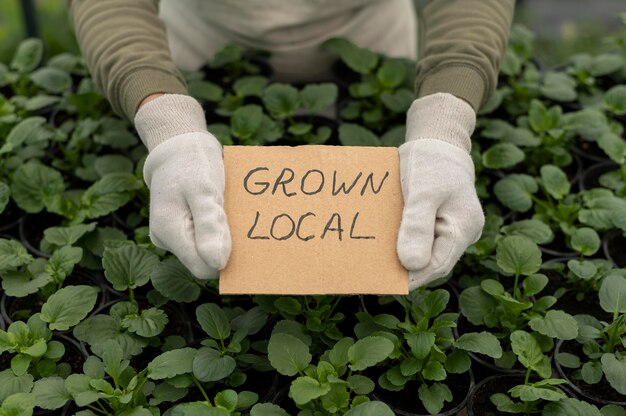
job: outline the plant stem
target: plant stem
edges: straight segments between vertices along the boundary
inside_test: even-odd
[[[206,392],[199,381],[195,376],[192,376],[193,381],[200,390],[207,403],[210,405],[212,405],[210,400]]]
[[[135,303],[135,300],[134,291],[130,286],[129,289],[129,300],[133,303]]]
[[[531,369],[529,368],[527,368],[524,384],[527,385],[529,381],[531,372]]]

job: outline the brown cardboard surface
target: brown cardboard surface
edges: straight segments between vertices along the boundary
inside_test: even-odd
[[[399,174],[399,160],[396,148],[323,146],[274,147],[224,146],[224,157],[226,180],[225,207],[232,238],[232,251],[227,267],[220,273],[220,294],[408,294],[408,273],[399,262],[396,251],[396,242],[403,206]],[[343,232],[337,231],[340,220]]]

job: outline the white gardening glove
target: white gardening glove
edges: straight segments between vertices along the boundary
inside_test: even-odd
[[[415,100],[408,111],[405,143],[399,147],[402,189],[405,203],[397,244],[397,250],[400,261],[409,272],[409,290],[415,289],[449,273],[468,246],[477,241],[480,237],[484,223],[484,214],[476,193],[474,181],[474,165],[469,154],[471,146],[470,137],[475,127],[476,115],[472,107],[464,101],[450,94],[438,93]]]
[[[224,179],[224,169],[221,143],[207,131],[203,109],[195,99],[184,95],[166,94],[144,104],[138,111],[135,118],[135,125],[139,135],[149,151],[144,168],[144,178],[150,190],[150,238],[156,246],[172,252],[196,277],[204,279],[217,277],[217,271],[225,267],[231,251],[231,238],[223,206]]]

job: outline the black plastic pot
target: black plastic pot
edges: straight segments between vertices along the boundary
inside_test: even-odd
[[[572,370],[562,367],[555,358],[554,363],[560,377],[568,381],[568,384],[564,387],[571,395],[576,396],[582,400],[601,407],[609,404],[626,407],[626,398],[611,387],[604,377],[598,384],[592,385],[588,385],[581,380],[575,380],[572,376]],[[560,352],[567,352],[582,357],[583,355],[581,345],[571,341],[561,341],[557,343],[555,356]]]
[[[539,246],[542,253],[542,257],[544,261],[548,260],[559,259],[566,259],[577,258],[580,254],[571,249],[566,245],[565,240],[565,236],[560,232],[555,232],[555,238],[552,242],[547,245],[543,245]]]
[[[609,318],[607,314],[599,305],[597,301],[597,293],[588,293],[584,300],[580,301],[576,299],[576,294],[571,291],[566,291],[562,296],[558,298],[555,308],[564,311],[571,315],[582,314],[588,314],[596,317],[599,319],[604,319]],[[548,269],[543,268],[540,272],[546,275],[549,280],[548,284],[542,293],[545,295],[553,295],[555,291],[561,288],[568,288],[568,283],[566,279],[561,276],[558,272]],[[572,260],[571,256],[562,258],[557,258],[546,261],[543,265],[549,265],[555,263],[562,263],[566,266],[567,261]]]
[[[602,175],[609,172],[619,168],[619,165],[614,162],[610,160],[606,160],[590,166],[585,170],[581,176],[579,184],[581,190],[589,190],[594,188],[601,187],[599,180]]]
[[[58,222],[53,222],[54,220],[52,215],[44,213],[45,214],[40,214],[42,218],[38,218],[29,216],[25,216],[21,218],[18,225],[20,241],[29,252],[38,257],[49,258],[49,254],[42,252],[39,248],[39,244],[43,237],[43,230],[51,226],[59,225]]]
[[[28,317],[39,311],[44,302],[36,293],[20,298],[12,297],[3,292],[0,298],[0,315],[4,321],[7,327],[16,320],[16,314],[20,310],[30,311]],[[102,281],[92,274],[81,269],[77,269],[65,279],[64,286],[75,285],[88,285],[97,287],[100,289],[97,302],[91,314],[92,314],[109,301],[108,292]],[[68,331],[56,331],[60,333],[70,332]],[[24,319],[17,319],[18,320],[24,320],[28,319],[25,315]],[[32,306],[32,310],[27,308]]]
[[[13,201],[10,201],[4,211],[0,215],[2,219],[0,222],[0,234],[6,234],[10,235],[14,237],[18,237],[19,233],[18,229],[20,221],[24,214],[14,203]]]
[[[430,415],[423,406],[417,394],[420,382],[414,381],[407,383],[402,391],[398,392],[387,391],[377,387],[372,394],[372,398],[383,402],[389,406],[396,415],[407,416],[428,416]],[[449,374],[446,383],[453,391],[453,403],[447,403],[442,412],[437,414],[437,416],[448,416],[461,415],[466,406],[469,395],[474,386],[474,378],[471,370],[463,374]]]
[[[626,237],[624,231],[616,229],[605,234],[602,243],[603,251],[606,258],[610,260],[617,266],[621,268],[626,267]]]

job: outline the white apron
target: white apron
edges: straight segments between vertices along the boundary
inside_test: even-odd
[[[265,50],[271,53],[270,62],[277,80],[285,82],[304,82],[327,79],[331,65],[335,57],[319,48],[322,41],[332,37],[345,37],[358,45],[390,56],[417,59],[417,19],[412,0],[160,0],[160,16],[166,25],[171,54],[178,67],[185,70],[197,70],[209,61],[227,42],[235,42],[245,47]]]

